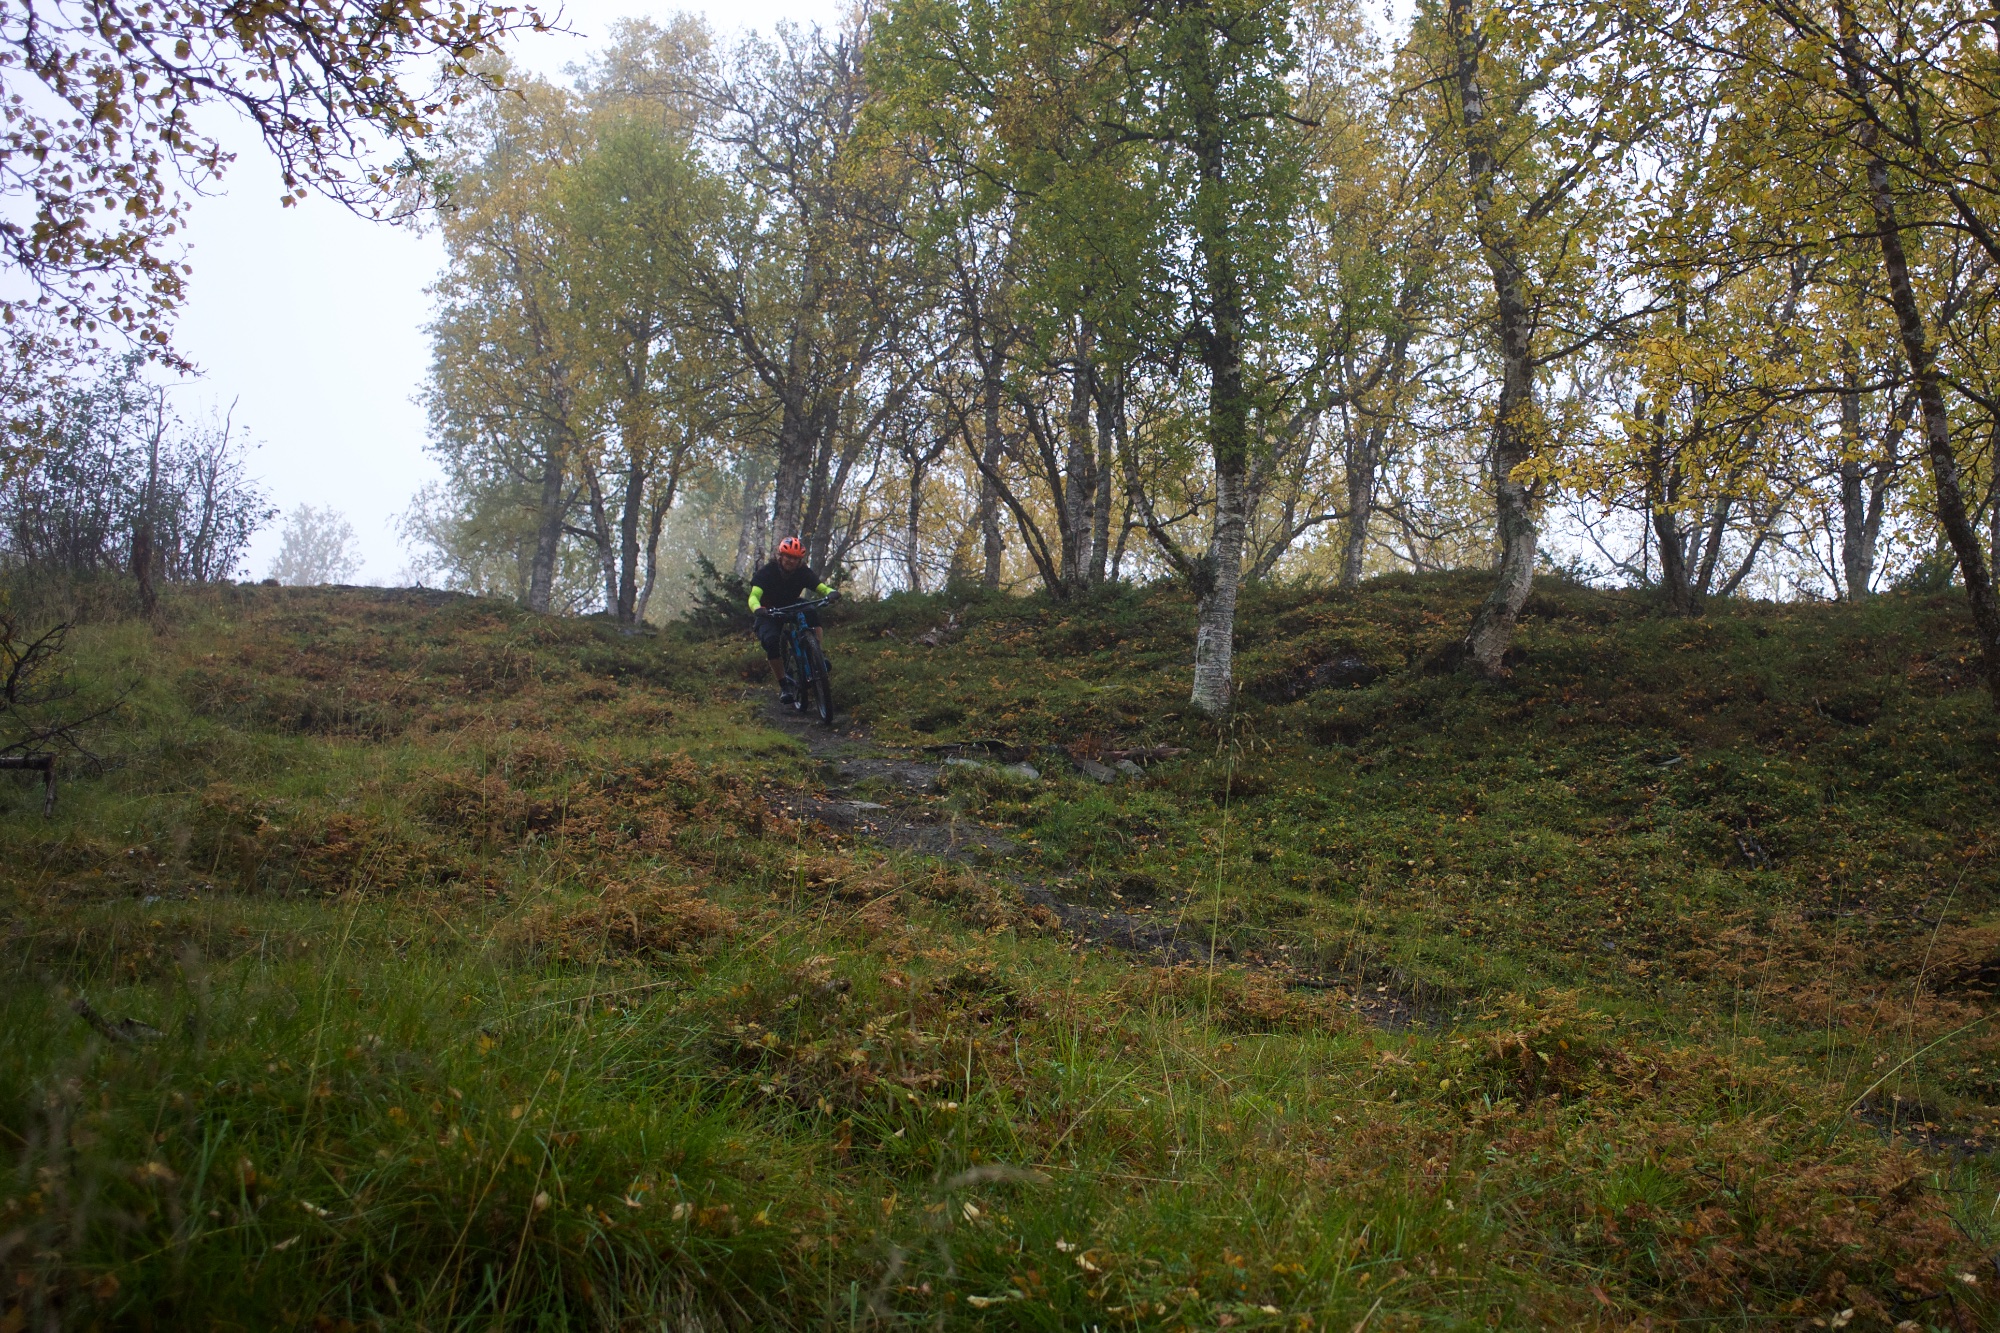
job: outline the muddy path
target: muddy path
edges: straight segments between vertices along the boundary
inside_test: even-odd
[[[1040,877],[1031,852],[1014,829],[972,821],[951,810],[939,796],[942,777],[952,763],[1003,763],[1008,758],[977,742],[898,753],[840,715],[831,729],[779,702],[772,692],[760,689],[746,696],[759,722],[801,742],[819,766],[819,789],[774,794],[773,801],[793,818],[905,852],[975,865],[1015,886],[1026,905],[1051,913],[1077,945],[1116,949],[1157,965],[1224,963],[1281,975],[1288,984],[1332,993],[1376,1026],[1397,1031],[1427,1024],[1427,1016],[1394,985],[1370,978],[1315,975],[1255,955],[1240,956],[1230,947],[1213,952],[1197,924],[1184,922],[1170,904],[1137,904],[1137,912],[1070,897],[1062,885]],[[1038,755],[1035,762],[1072,762]]]

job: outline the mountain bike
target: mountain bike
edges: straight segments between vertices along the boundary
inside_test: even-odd
[[[811,706],[824,725],[831,726],[834,718],[828,666],[817,636],[807,621],[806,612],[828,605],[838,597],[836,592],[825,596],[778,608],[760,608],[755,614],[783,622],[782,658],[794,683],[793,707],[803,713]]]

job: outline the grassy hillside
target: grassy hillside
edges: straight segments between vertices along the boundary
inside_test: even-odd
[[[1531,604],[1514,681],[1495,687],[1449,669],[1478,580],[1386,579],[1350,596],[1257,592],[1242,613],[1243,708],[1220,730],[1185,714],[1191,609],[1170,591],[1113,590],[1079,605],[965,595],[846,606],[827,632],[851,726],[829,738],[774,718],[748,636],[638,635],[437,594],[235,588],[184,597],[159,623],[91,623],[72,639],[83,698],[126,697],[95,735],[102,771],[67,774],[53,821],[27,779],[0,774],[6,965],[0,972],[0,1135],[19,1167],[0,1191],[0,1328],[989,1327],[1000,1328],[1991,1327],[2000,1038],[1986,1022],[2000,966],[1993,829],[1997,724],[1964,663],[1970,639],[1954,601],[1890,597],[1861,608],[1725,606],[1698,622],[1662,618],[1633,596],[1546,585]],[[1105,784],[1073,764],[1169,750]]]

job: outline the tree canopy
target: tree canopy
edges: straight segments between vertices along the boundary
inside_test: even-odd
[[[227,109],[250,121],[279,167],[287,204],[318,190],[364,211],[381,214],[421,200],[432,182],[433,136],[441,121],[488,79],[477,64],[508,32],[543,26],[533,9],[483,2],[435,7],[418,0],[284,0],[248,5],[199,0],[5,0],[0,9],[0,195],[9,203],[0,219],[0,260],[11,277],[0,293],[6,353],[0,385],[16,405],[30,406],[46,372],[102,345],[174,361],[172,322],[189,272],[177,240],[189,206],[181,191],[207,189],[231,163],[204,109]]]
[[[1756,1],[1626,6],[1438,0],[1391,33],[1342,3],[1121,4],[1119,0],[904,0],[833,31],[787,29],[725,47],[692,20],[628,25],[570,88],[525,78],[454,110],[431,410],[452,481],[412,516],[451,575],[546,607],[599,605],[626,619],[669,610],[692,563],[745,572],[785,534],[884,592],[974,582],[1078,598],[1113,580],[1175,579],[1194,603],[1192,706],[1227,709],[1239,581],[1351,583],[1382,568],[1491,567],[1496,580],[1462,647],[1470,668],[1500,676],[1534,577],[1552,571],[1651,588],[1678,615],[1732,595],[1861,598],[1897,579],[1961,585],[2000,692],[2000,615],[1992,590],[2000,400],[1994,387],[1993,29],[1974,7]]]

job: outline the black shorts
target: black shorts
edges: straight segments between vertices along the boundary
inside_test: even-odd
[[[784,620],[762,615],[753,616],[753,623],[758,638],[769,658],[774,660],[782,656]],[[820,625],[817,608],[807,608],[804,613],[807,624],[816,628]]]

